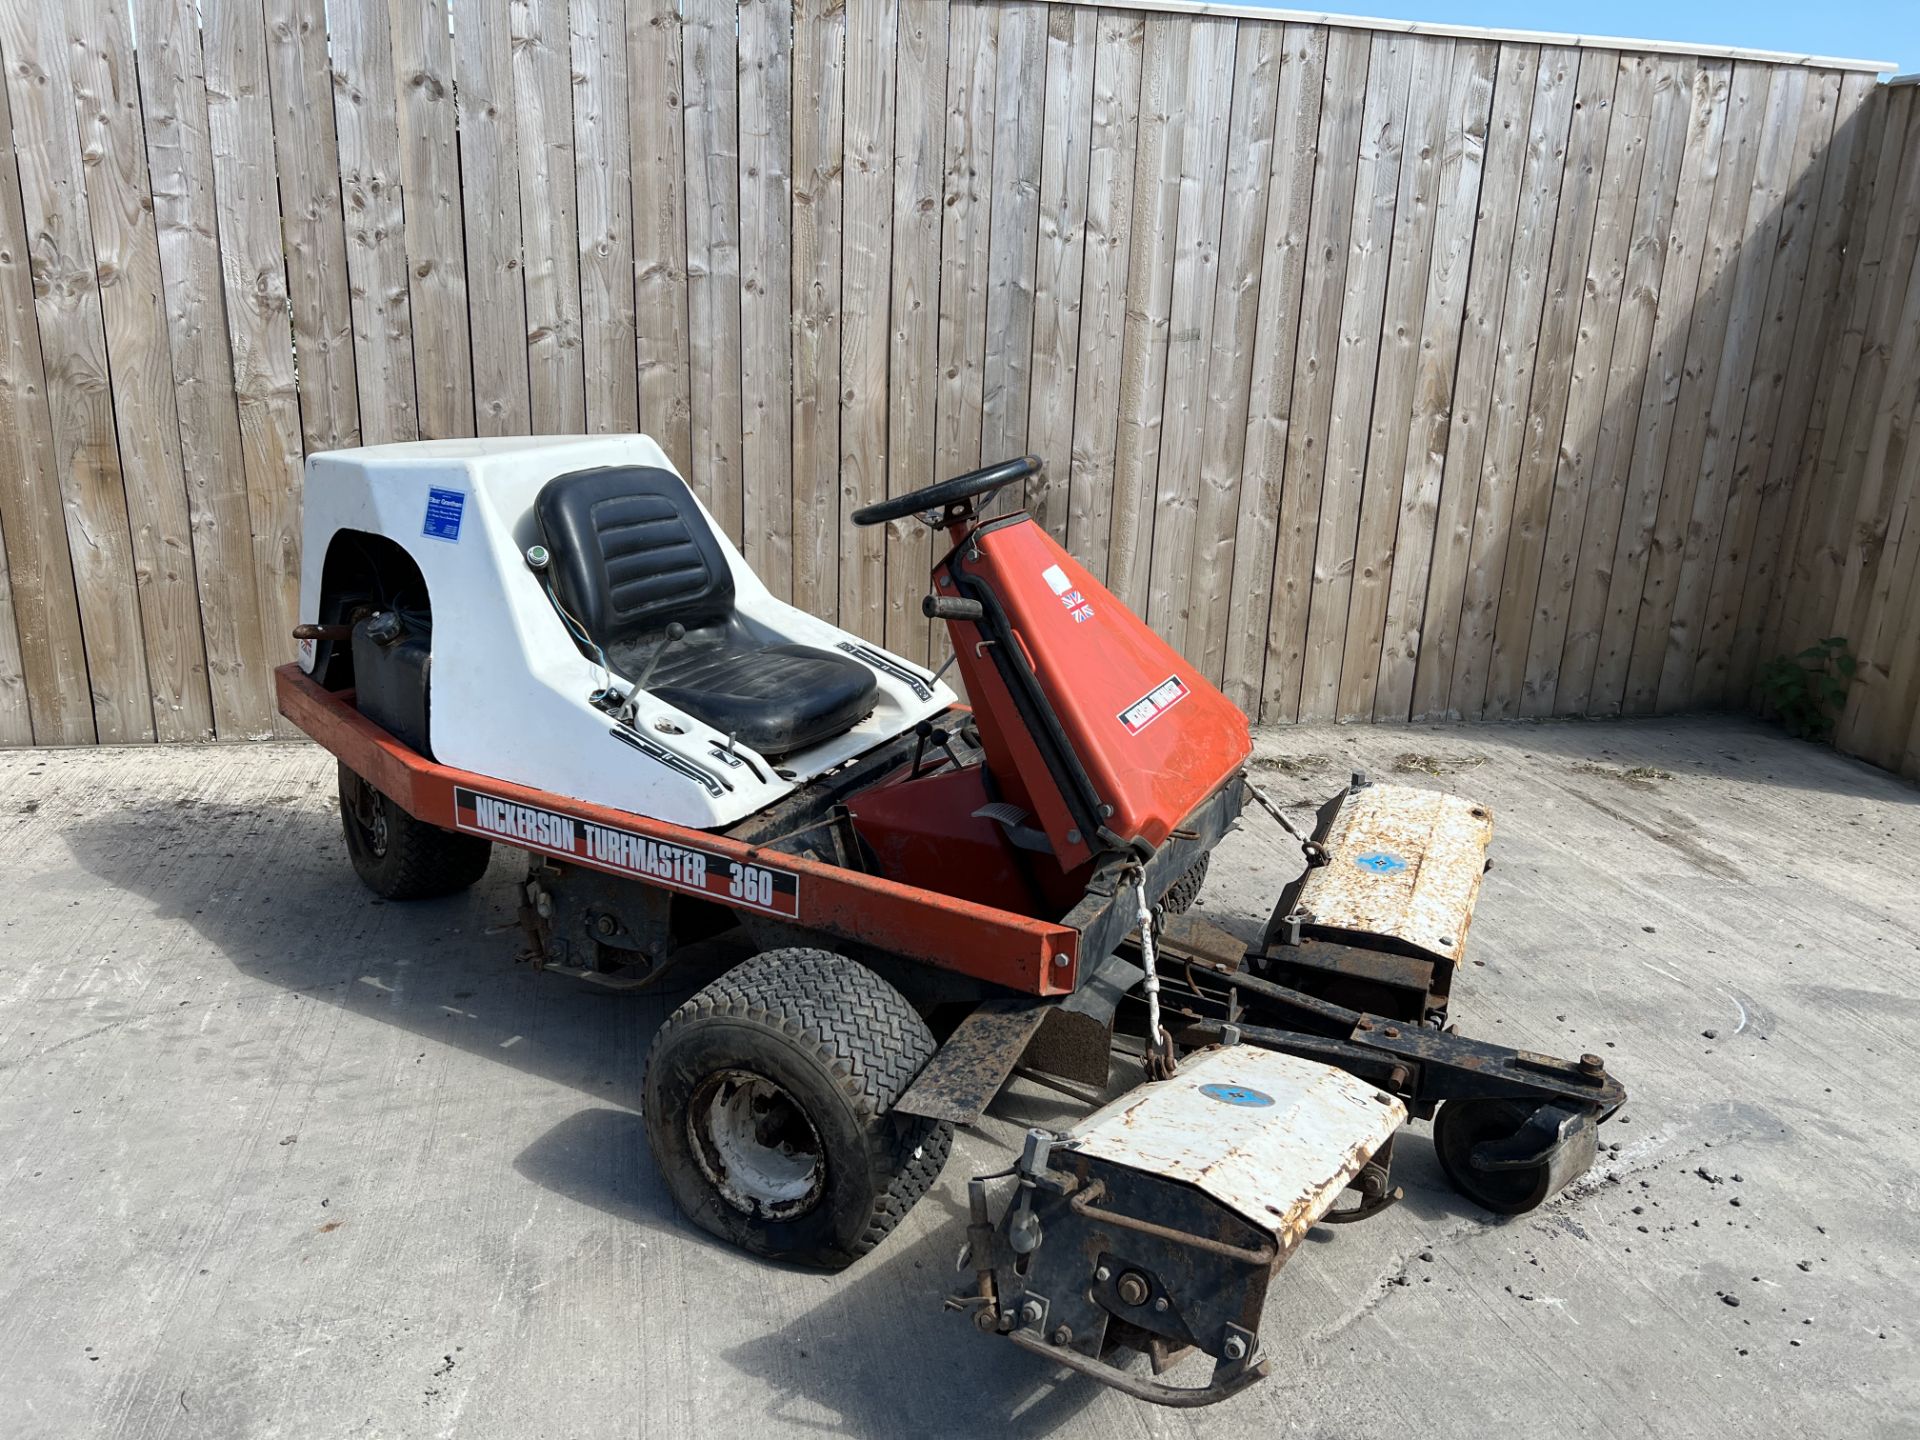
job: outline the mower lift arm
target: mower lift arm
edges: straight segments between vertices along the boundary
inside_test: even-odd
[[[1224,978],[1246,1005],[1235,1004],[1234,1013],[1252,1016],[1278,1011],[1301,1029],[1235,1022],[1246,1042],[1340,1066],[1404,1097],[1414,1109],[1458,1098],[1514,1098],[1572,1102],[1606,1117],[1626,1101],[1626,1089],[1606,1072],[1602,1058],[1589,1053],[1576,1062],[1505,1047],[1354,1010],[1243,972]],[[1205,1020],[1186,1024],[1182,1030],[1205,1041],[1220,1039],[1225,1023]]]

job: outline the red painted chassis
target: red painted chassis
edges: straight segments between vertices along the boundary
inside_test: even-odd
[[[329,691],[291,664],[275,671],[279,712],[409,815],[445,829],[463,829],[455,792],[463,790],[749,864],[768,864],[798,877],[798,913],[786,917],[798,925],[1021,993],[1044,997],[1070,995],[1079,981],[1081,934],[1075,929],[709,832],[696,830],[438,764],[411,749],[357,711],[352,691]],[[633,879],[632,872],[575,852],[560,857],[577,864]],[[704,896],[707,892],[657,876],[647,882]],[[498,841],[545,854],[556,853],[542,845],[495,836]]]

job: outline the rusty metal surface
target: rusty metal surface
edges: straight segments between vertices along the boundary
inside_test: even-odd
[[[1282,1256],[1298,1243],[1371,1156],[1407,1117],[1402,1103],[1362,1080],[1329,1066],[1241,1044],[1189,1056],[1174,1079],[1143,1085],[1090,1116],[1073,1131],[1077,1153],[1193,1186],[1253,1224],[1274,1234]]]
[[[1305,876],[1295,906],[1319,933],[1386,936],[1453,963],[1460,961],[1492,838],[1492,816],[1487,807],[1461,797],[1399,785],[1372,785],[1347,797],[1323,841],[1331,859]]]
[[[1048,1006],[1031,1000],[1006,998],[985,1001],[963,1020],[946,1042],[939,1048],[894,1107],[897,1112],[960,1124],[973,1124],[993,1100],[1047,1014]]]
[[[1163,916],[1156,926],[1155,946],[1161,960],[1169,962],[1196,962],[1221,971],[1232,972],[1240,968],[1247,950],[1246,944],[1233,934],[1203,917],[1189,913]]]

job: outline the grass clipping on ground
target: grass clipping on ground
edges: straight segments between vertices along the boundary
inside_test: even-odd
[[[1649,785],[1675,778],[1672,773],[1650,765],[1637,765],[1629,767],[1618,767],[1587,760],[1573,762],[1572,769],[1579,773],[1595,775],[1627,783]]]

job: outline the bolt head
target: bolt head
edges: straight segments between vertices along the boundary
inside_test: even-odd
[[[1038,1301],[1030,1299],[1023,1304],[1020,1311],[1020,1317],[1027,1324],[1037,1324],[1042,1318],[1044,1313],[1043,1308]]]
[[[1604,1062],[1601,1056],[1587,1052],[1580,1057],[1580,1065],[1583,1070],[1597,1073],[1604,1070]]]
[[[1227,1338],[1223,1347],[1223,1354],[1229,1361],[1238,1361],[1246,1357],[1247,1347],[1245,1340],[1236,1334]]]
[[[983,1306],[975,1312],[974,1321],[976,1328],[986,1333],[993,1333],[997,1328],[998,1318],[992,1308]]]
[[[1152,1307],[1154,1311],[1164,1313],[1169,1309],[1169,1300],[1164,1295],[1155,1299]]]
[[[1097,1281],[1104,1282],[1111,1278],[1111,1271],[1109,1267],[1103,1265],[1096,1268],[1095,1277]]]
[[[1054,966],[1063,968],[1068,966],[1071,962],[1069,956],[1064,953],[1060,953],[1056,952],[1051,959]]]
[[[1129,1272],[1122,1276],[1116,1287],[1117,1294],[1123,1303],[1129,1306],[1137,1306],[1145,1303],[1150,1297],[1151,1289],[1145,1277],[1136,1272]]]
[[[1384,1029],[1382,1033],[1388,1039],[1396,1039],[1400,1038],[1400,1032],[1398,1028],[1389,1026]]]
[[[1052,1343],[1056,1346],[1064,1346],[1070,1343],[1073,1337],[1072,1329],[1064,1324],[1054,1330],[1051,1337]]]

